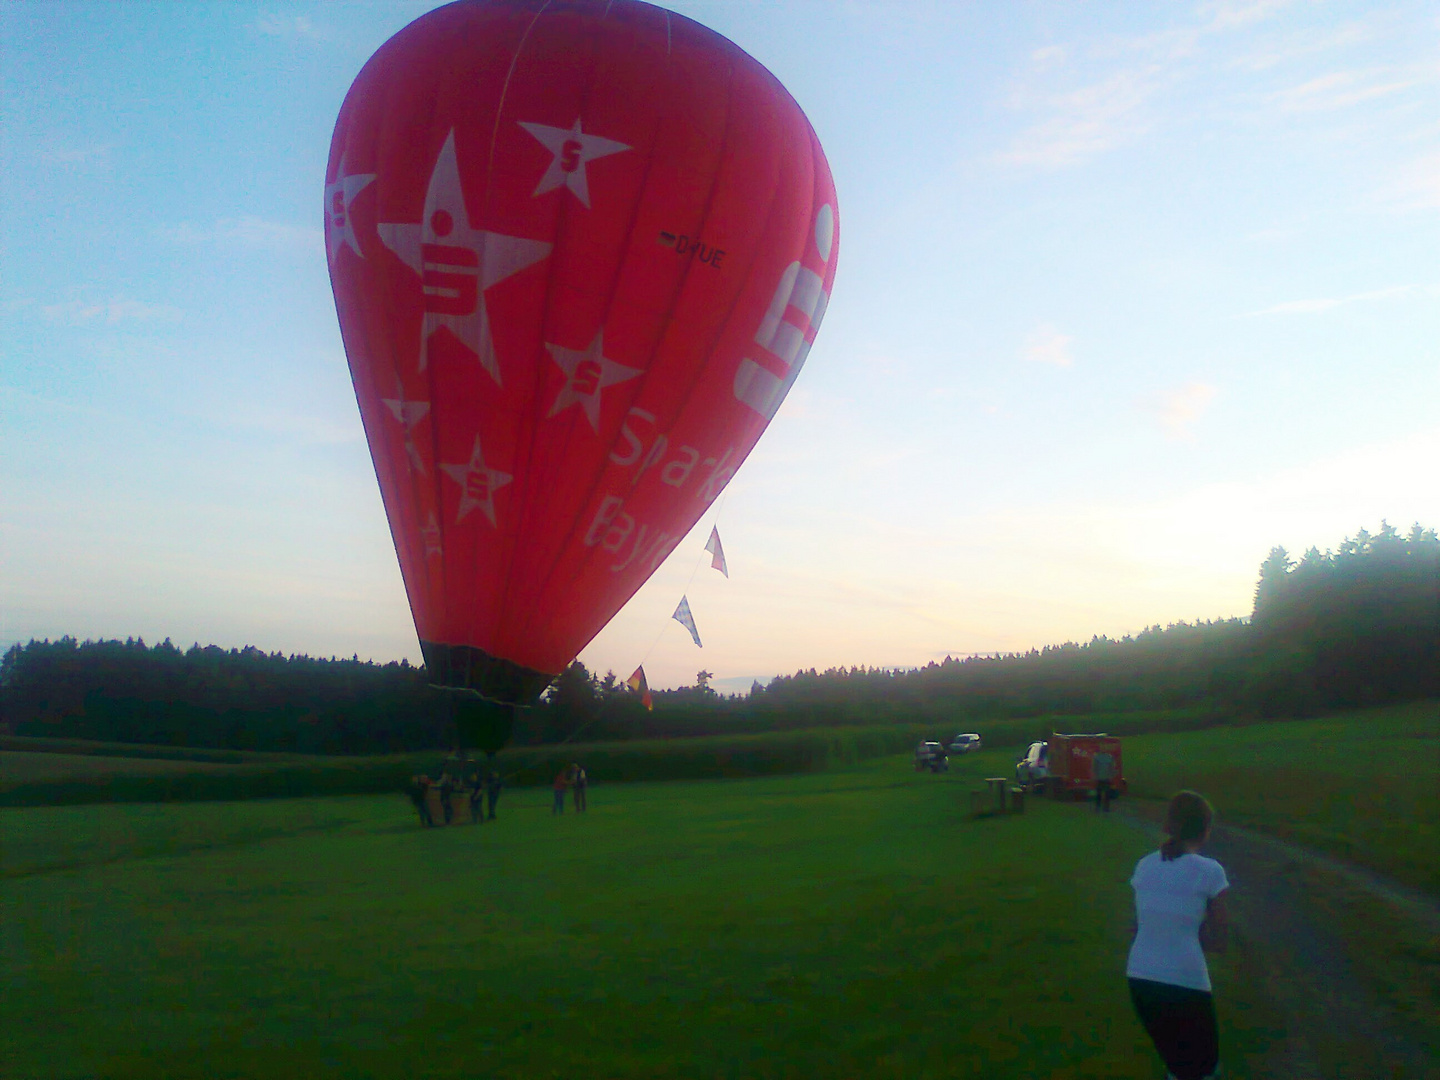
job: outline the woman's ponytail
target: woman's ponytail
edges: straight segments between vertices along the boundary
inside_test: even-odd
[[[1213,809],[1204,797],[1193,791],[1186,790],[1178,793],[1172,798],[1168,806],[1164,828],[1168,838],[1160,849],[1163,861],[1173,860],[1184,853],[1185,845],[1201,838],[1207,833],[1213,819]]]

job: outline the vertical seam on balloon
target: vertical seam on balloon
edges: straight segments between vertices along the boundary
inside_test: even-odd
[[[411,490],[411,506],[418,509],[422,504],[420,495],[428,491],[435,507],[437,526],[441,527],[442,537],[440,564],[441,586],[434,588],[434,574],[422,547],[421,563],[425,585],[421,606],[431,630],[442,608],[448,610],[448,604],[443,602],[447,560],[444,541],[443,489],[439,477],[440,449],[438,439],[438,428],[435,421],[432,373],[427,371],[422,390],[430,404],[430,440],[434,470],[424,483],[414,478],[406,454],[405,480],[397,480],[397,487],[407,483]],[[405,380],[401,372],[400,357],[410,355],[402,346],[399,336],[400,326],[392,325],[387,327],[382,339],[386,345],[385,355],[392,361],[390,366],[403,397]],[[413,565],[414,540],[400,531],[404,539],[397,543],[397,558],[401,565],[402,579],[406,584],[407,600],[410,604],[412,616],[416,615],[416,606],[410,593],[408,577],[405,572],[406,561],[400,554],[400,542],[412,553],[411,565]],[[387,108],[375,105],[376,118],[371,134],[377,149],[386,141],[388,116]],[[386,506],[387,519],[394,541],[397,531],[390,515],[385,486],[381,484],[382,503]],[[427,131],[433,127],[435,104],[433,97],[429,100],[429,115],[419,129]],[[377,157],[376,207],[377,224],[379,216],[380,192],[386,185],[382,182]],[[417,640],[423,640],[419,618],[415,618]],[[393,272],[393,264],[388,264],[387,277]],[[423,347],[423,316],[422,312],[421,329]],[[367,355],[374,356],[374,349],[369,349]],[[423,224],[423,201],[420,217]],[[374,341],[367,332],[367,341]],[[385,292],[394,292],[388,287]]]
[[[549,8],[551,0],[546,0],[535,13],[516,45],[514,53],[502,87],[497,106],[487,158],[486,181],[486,188],[482,211],[488,213],[490,193],[492,186],[495,148],[498,140],[498,133],[508,93],[508,89],[518,63],[519,57],[531,32],[541,16]]]
[[[421,497],[425,485],[438,480],[439,466],[439,453],[438,440],[434,433],[436,428],[434,415],[433,392],[430,375],[427,371],[424,381],[425,399],[431,403],[430,427],[434,444],[432,455],[433,470],[437,475],[422,481],[413,475],[407,453],[405,457],[404,484],[409,488],[410,502],[417,518],[421,510],[423,501]],[[441,568],[441,581],[439,590],[434,588],[433,578],[422,538],[419,559],[419,564],[422,569],[424,587],[422,605],[428,623],[433,623],[435,616],[433,597],[444,595],[444,545],[442,539]],[[401,400],[405,399],[405,380],[401,370],[400,351],[392,347],[388,352],[391,362],[390,366],[395,381],[399,388]],[[406,538],[406,545],[410,550],[409,565],[415,565],[415,553],[413,529]],[[443,516],[442,508],[439,504],[440,492],[435,491],[437,525],[441,525]],[[409,581],[405,569],[405,560],[402,560],[401,570],[409,601]],[[420,323],[421,333],[420,349],[424,350],[424,317],[422,312]],[[404,437],[408,438],[410,433],[402,418],[400,422],[404,432]],[[424,204],[422,199],[420,211],[422,227],[424,222]],[[425,126],[426,131],[430,128],[433,121],[433,98],[432,101],[432,116]],[[378,195],[377,189],[377,225],[379,220]],[[411,606],[413,616],[416,608],[412,601]],[[417,624],[417,641],[421,638]],[[377,148],[380,141],[376,132],[376,140]],[[423,267],[422,269],[422,290],[423,288]],[[422,526],[424,521],[416,521]],[[396,531],[392,526],[392,536]],[[384,123],[382,118],[377,124]],[[394,335],[386,335],[392,339]]]
[[[550,0],[545,0],[535,12],[516,43],[497,103],[487,155],[484,192],[481,202],[481,222],[488,220],[494,181],[495,152],[509,88],[524,48],[533,29],[550,5]],[[476,593],[472,591],[465,606],[467,612],[464,636],[468,644],[474,644],[476,613],[478,606]],[[477,531],[470,552],[470,565],[479,565],[483,533]],[[491,333],[492,344],[494,339],[493,326],[490,322],[487,309],[486,324]],[[471,589],[476,589],[477,585],[472,574]],[[550,254],[553,258],[555,248],[553,243]],[[498,368],[499,360],[496,355],[495,362]],[[485,303],[482,295],[479,303]],[[498,610],[495,618],[498,623]]]
[[[447,593],[450,576],[450,557],[447,539],[457,534],[445,525],[444,502],[444,486],[440,470],[441,458],[440,435],[436,412],[436,367],[427,364],[423,379],[426,398],[430,403],[430,433],[433,474],[425,480],[434,506],[437,527],[440,531],[440,563],[437,583],[431,573],[427,556],[425,560],[427,586],[431,586],[426,597],[427,613],[432,633],[440,628],[436,623],[448,623],[452,604]],[[429,110],[423,130],[433,131],[438,108],[435,94],[428,99]],[[424,317],[422,300],[421,329],[421,349],[428,347],[424,337]],[[420,211],[422,228],[424,224],[424,199]],[[421,285],[423,295],[423,266],[422,262]],[[418,488],[422,485],[417,479],[414,485]],[[396,376],[401,378],[397,363]],[[428,178],[425,191],[428,198]],[[443,150],[443,141],[437,154]]]
[[[627,244],[634,231],[634,223],[638,218],[643,208],[655,157],[654,150],[663,118],[658,116],[653,130],[656,138],[652,138],[644,175],[631,218],[631,226],[625,233]],[[562,559],[566,550],[579,530],[581,519],[577,518],[571,525],[564,539],[556,547],[557,554],[540,580],[540,595],[547,593],[556,568]],[[655,339],[657,343],[651,350],[639,381],[639,386],[630,400],[634,400],[640,396],[651,373],[656,352],[668,326],[668,315],[667,322]],[[588,506],[608,467],[609,452],[613,447],[613,443],[605,451],[581,508],[582,512]],[[619,274],[617,274],[606,301],[602,323],[602,327],[609,322],[618,288]],[[689,274],[693,267],[693,263],[685,269],[673,295],[677,299],[682,293]],[[594,553],[584,559],[571,582],[586,572],[594,555]],[[527,629],[534,616],[527,614]],[[667,12],[666,18],[668,47],[669,25]],[[727,109],[726,125],[728,130],[730,117]],[[571,423],[570,433],[575,430],[577,424]],[[713,196],[713,181],[712,183],[712,197],[707,199],[707,207]],[[720,158],[723,160],[723,142]],[[567,432],[567,445],[570,436]],[[623,270],[624,262],[623,258],[621,265]]]
[[[541,594],[548,593],[552,577],[566,550],[579,530],[581,518],[577,518],[570,526],[563,540],[556,548],[557,554],[550,567],[541,579]],[[656,343],[651,350],[639,381],[639,385],[630,400],[635,400],[641,396],[653,370],[655,355],[668,329],[670,316],[667,312],[666,320],[656,337]],[[588,506],[606,470],[609,455],[608,450],[598,470],[582,508]],[[653,152],[650,160],[647,164],[645,180],[642,184],[639,196],[636,200],[635,216],[637,218],[644,203],[653,161]],[[685,285],[693,268],[693,262],[686,267],[672,295],[671,312],[684,290]],[[571,585],[589,569],[590,565],[598,553],[598,548],[582,559],[580,565],[570,580]],[[613,306],[616,289],[612,286],[611,294],[606,303],[604,322],[608,322]],[[728,133],[731,116],[727,100],[727,110],[725,126]],[[713,200],[714,180],[711,191],[706,200],[706,207]],[[667,46],[669,38],[669,20],[666,12]],[[724,139],[718,159],[723,162]],[[655,128],[657,134],[662,123],[658,119]],[[717,166],[717,175],[721,169]]]
[[[729,92],[726,98],[727,111],[724,137],[722,139],[719,159],[723,164],[717,168],[711,183],[711,189],[705,201],[701,222],[701,229],[708,219],[715,200],[715,192],[723,170],[724,152],[728,146],[734,112],[735,84],[735,69],[734,60],[732,55],[729,67]],[[734,312],[751,281],[758,258],[758,252],[747,268],[745,275],[737,288],[729,309],[712,339],[710,348],[705,355],[713,354],[715,344],[724,334],[734,316]],[[657,338],[656,353],[669,332],[675,310],[694,266],[693,260],[685,271],[680,284],[675,293],[675,299],[665,317],[665,321]],[[671,414],[672,422],[685,413],[699,384],[703,379],[708,365],[701,365],[693,381],[683,396],[677,409]],[[780,186],[780,179],[778,175],[770,196],[770,205],[766,214],[766,228],[760,232],[762,236],[767,232],[775,212],[776,200]],[[600,551],[599,545],[585,558],[570,581],[571,586],[576,579],[585,573]],[[635,595],[648,579],[648,574],[624,600],[620,606],[621,608]],[[646,366],[646,381],[653,370],[654,352],[652,352],[651,363]],[[644,382],[634,397],[638,398],[644,391]],[[696,518],[697,522],[708,508],[708,504]],[[675,540],[677,546],[684,538],[683,534]],[[578,526],[578,521],[572,528],[572,534]],[[811,200],[813,204],[813,179]],[[661,426],[657,417],[657,429]],[[670,552],[666,552],[667,559]]]
[[[758,251],[746,269],[745,276],[736,291],[729,310],[721,321],[706,355],[713,354],[716,345],[729,327],[742,297],[746,292],[756,271],[756,265],[759,260]],[[770,202],[765,215],[765,226],[761,233],[762,237],[770,232],[777,206],[779,192],[782,186],[784,165],[784,161],[782,157],[777,165],[777,173],[775,183],[770,195]],[[705,369],[702,367],[683,397],[679,406],[675,412],[673,422],[683,416],[705,374]],[[814,166],[813,162],[814,146],[813,132],[812,131],[811,144],[811,204],[810,213],[813,217],[814,207]],[[734,81],[734,69],[732,60],[731,74],[732,78],[730,103],[733,113]],[[712,193],[706,204],[705,218],[707,219],[714,200],[713,187]],[[699,561],[697,556],[697,563],[685,588],[687,592],[690,584],[699,568]],[[633,592],[626,599],[626,603],[645,584],[643,579]],[[706,505],[696,517],[696,524],[703,516],[710,506]],[[756,438],[756,443],[768,427],[768,420]],[[743,462],[743,458],[736,462],[732,476]],[[800,256],[803,257],[805,240],[802,240]],[[716,495],[717,499],[725,494],[727,490],[723,490]],[[694,522],[686,531],[686,536],[694,527]],[[668,316],[665,330],[668,332],[669,324]],[[681,536],[677,541],[677,546],[685,537]],[[719,171],[717,170],[716,182],[718,183]],[[728,491],[728,480],[725,487]],[[807,119],[805,126],[809,127]],[[808,232],[802,235],[808,237]],[[727,133],[728,131],[728,117],[727,119]],[[657,635],[656,642],[660,639]],[[652,643],[651,650],[655,647]]]
[[[530,435],[525,451],[525,470],[516,469],[516,475],[525,475],[526,481],[522,504],[518,509],[508,568],[513,571],[525,524],[535,503],[534,496],[538,487],[530,467],[541,438],[541,426],[548,417],[538,416],[538,409],[543,407],[542,396],[549,371],[546,359],[545,338],[555,296],[555,277],[559,260],[556,256],[562,246],[561,242],[574,209],[566,197],[568,186],[557,191],[558,202],[543,303],[540,313],[540,339],[533,369],[530,408],[522,412],[533,420]],[[515,574],[507,572],[495,611],[496,626],[509,625],[508,611]],[[592,41],[590,77],[580,101],[580,116],[584,116],[593,94],[598,63]],[[524,637],[518,631],[528,629],[533,617],[533,603],[521,617],[525,620],[510,637]],[[579,420],[572,418],[564,439],[567,447]],[[513,460],[518,467],[519,447]]]
[[[387,437],[386,408],[379,396],[382,391],[376,365],[370,314],[368,309],[360,320],[359,331],[363,340],[364,354],[372,361],[365,365],[365,375],[372,399],[382,407],[378,419],[380,426],[380,445],[386,452],[382,455],[389,469],[391,484],[387,485],[381,475],[380,462],[375,454],[371,456],[392,541],[397,544],[397,555],[408,605],[414,614],[416,595],[420,598],[420,609],[429,615],[432,607],[428,561],[422,553],[419,563],[420,581],[413,580],[408,568],[416,567],[414,539],[404,527],[406,522],[405,503],[409,503],[412,510],[419,506],[417,485],[411,476],[409,457],[402,440],[403,471],[396,468],[393,442]],[[387,364],[404,400],[404,388],[398,365],[393,362],[397,354],[392,346],[384,351],[391,362]],[[357,409],[360,413],[368,444],[370,433],[365,424],[365,413],[358,384],[356,390]],[[390,494],[392,490],[397,501],[396,514],[391,513]],[[393,346],[392,334],[381,334],[381,340]],[[347,126],[344,141],[347,146],[350,141],[351,126]],[[375,195],[377,220],[379,215],[378,185]],[[338,314],[339,304],[332,274],[332,291],[336,296]],[[406,554],[400,558],[402,548]]]

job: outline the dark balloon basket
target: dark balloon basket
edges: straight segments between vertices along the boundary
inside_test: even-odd
[[[469,791],[457,790],[449,794],[451,812],[450,821],[446,821],[442,796],[437,787],[431,786],[427,791],[425,796],[432,823],[436,826],[470,824],[477,824],[484,820],[482,807],[484,801],[473,804],[476,813],[472,813],[472,805]]]

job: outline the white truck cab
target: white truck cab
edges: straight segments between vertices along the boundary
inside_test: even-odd
[[[1044,741],[1031,742],[1025,756],[1016,764],[1016,780],[1018,785],[1028,790],[1037,784],[1043,784],[1049,775],[1047,751],[1048,743]]]

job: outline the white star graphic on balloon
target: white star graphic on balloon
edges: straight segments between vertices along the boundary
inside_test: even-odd
[[[382,403],[388,407],[395,419],[405,427],[404,445],[411,464],[423,476],[426,472],[423,461],[413,438],[413,428],[429,413],[430,403],[423,401],[410,401],[405,399],[402,388],[399,399],[382,399]]]
[[[628,145],[602,137],[583,133],[578,116],[570,130],[531,122],[518,122],[522,127],[546,147],[554,156],[533,194],[537,196],[563,186],[567,187],[585,207],[590,208],[586,164],[591,161],[630,149]]]
[[[429,515],[426,523],[420,530],[424,543],[426,557],[443,554],[441,531],[435,514],[432,510]]]
[[[353,226],[351,205],[356,196],[375,179],[375,174],[346,174],[346,155],[342,154],[335,182],[326,185],[324,190],[325,230],[328,261],[333,262],[341,246],[347,243],[357,256],[363,257]]]
[[[431,174],[420,223],[379,223],[376,228],[381,240],[421,278],[425,302],[418,371],[427,369],[430,335],[444,326],[477,355],[481,365],[498,384],[502,383],[484,300],[485,290],[546,257],[551,252],[551,243],[503,235],[471,227],[461,183],[452,129],[444,143]]]
[[[575,350],[547,342],[546,346],[555,362],[567,376],[566,384],[559,393],[548,415],[552,417],[571,405],[579,404],[595,432],[598,433],[602,392],[605,388],[630,379],[640,374],[640,370],[617,363],[603,355],[603,327],[585,350]]]
[[[498,523],[493,499],[496,491],[512,481],[512,475],[487,467],[484,461],[480,437],[477,433],[470,460],[463,464],[440,464],[441,470],[461,486],[461,496],[456,519],[458,524],[472,510],[479,507],[493,527]]]

